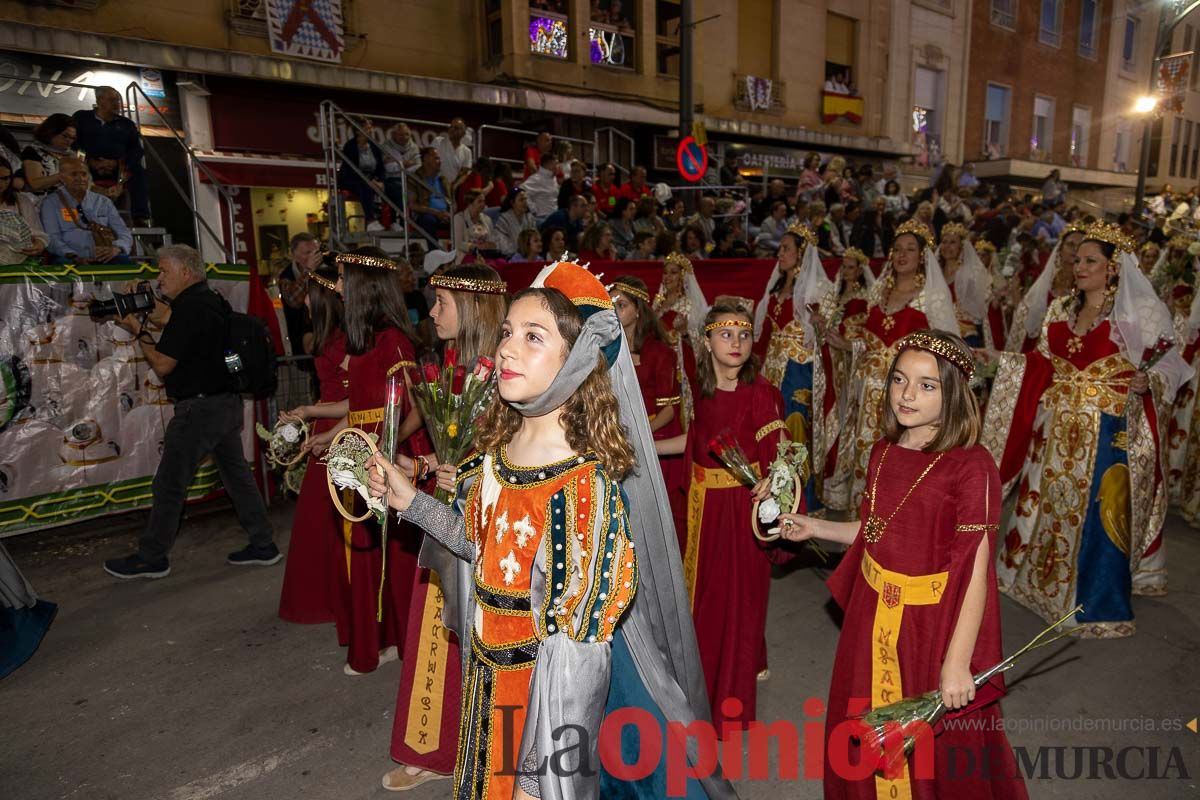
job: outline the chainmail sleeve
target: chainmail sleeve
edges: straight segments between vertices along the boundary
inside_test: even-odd
[[[417,492],[408,509],[399,514],[401,519],[417,525],[447,548],[458,558],[473,563],[475,556],[475,549],[466,537],[464,519],[449,506],[422,492]]]

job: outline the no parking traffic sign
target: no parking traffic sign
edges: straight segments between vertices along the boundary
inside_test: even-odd
[[[708,159],[706,147],[698,143],[693,136],[686,136],[680,140],[676,155],[677,168],[682,178],[689,182],[697,182],[701,180],[706,172],[708,164]]]

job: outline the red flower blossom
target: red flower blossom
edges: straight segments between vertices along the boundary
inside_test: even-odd
[[[462,394],[466,376],[466,370],[464,366],[458,366],[454,368],[452,382],[451,390],[453,394]]]
[[[458,354],[456,348],[446,348],[443,359],[443,366],[446,368],[454,368],[457,364]]]
[[[439,371],[436,365],[431,363],[426,363],[424,366],[424,376],[426,381],[432,384],[437,383],[439,376]]]

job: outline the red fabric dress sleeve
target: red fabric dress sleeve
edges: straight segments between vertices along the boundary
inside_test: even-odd
[[[782,397],[779,390],[760,377],[754,385],[755,391],[752,400],[751,418],[755,443],[755,452],[746,454],[753,464],[758,463],[761,475],[765,476],[770,465],[778,455],[778,444],[786,435],[786,427],[784,423]]]
[[[1005,446],[999,466],[1000,477],[1005,482],[1012,480],[1019,472],[1024,463],[1041,398],[1052,381],[1053,368],[1049,360],[1036,351],[1025,356],[1025,369]]]

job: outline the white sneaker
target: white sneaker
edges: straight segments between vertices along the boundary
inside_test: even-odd
[[[403,232],[403,227],[397,222],[393,222],[390,227],[390,230],[396,232]]]
[[[384,226],[378,220],[374,220],[366,225],[366,231],[370,232],[374,232],[381,231],[385,230]]]

